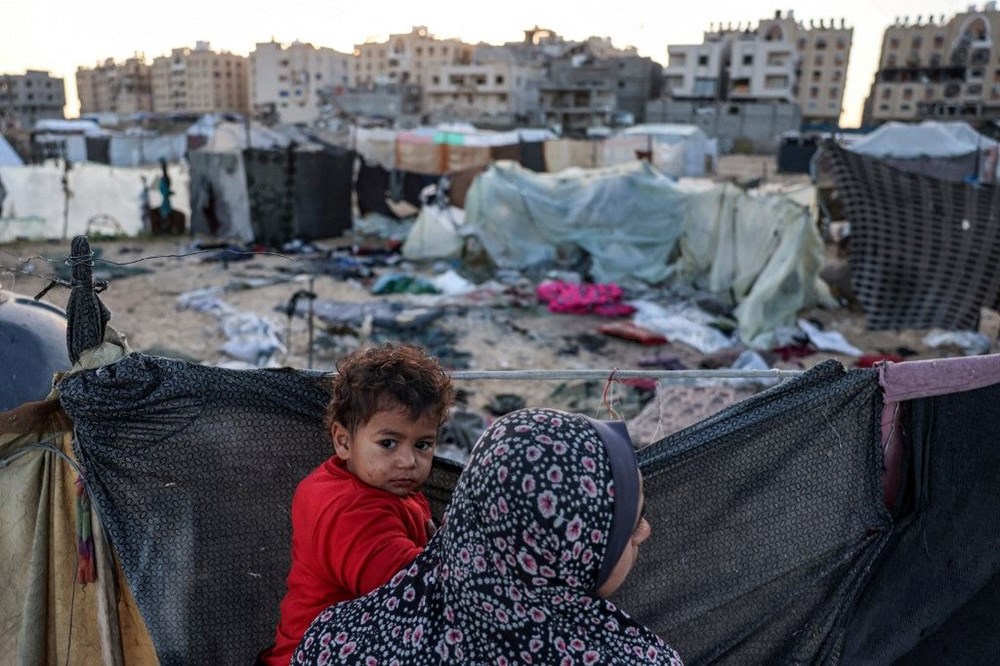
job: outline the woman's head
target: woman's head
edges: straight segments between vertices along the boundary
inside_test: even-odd
[[[641,486],[635,455],[623,424],[594,421],[584,416],[550,409],[522,409],[499,418],[476,443],[453,497],[447,520],[462,523],[448,528],[476,536],[474,540],[455,539],[455,544],[463,544],[452,555],[463,563],[467,560],[498,570],[499,574],[535,588],[567,586],[584,595],[614,592],[631,567],[637,546],[644,538],[636,525],[644,525],[648,536],[648,523],[639,520]]]

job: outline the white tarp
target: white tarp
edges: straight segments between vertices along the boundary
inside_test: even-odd
[[[640,281],[654,284],[666,279],[668,272],[667,261],[682,230],[684,196],[674,181],[646,163],[640,161],[599,169],[568,168],[556,173],[535,173],[512,161],[500,160],[475,179],[466,197],[466,221],[461,233],[476,236],[495,264],[502,268],[520,269],[554,262],[561,245],[575,245],[586,251],[592,260],[591,273],[597,282],[619,282]]]
[[[66,176],[69,195],[67,200],[62,181],[65,171],[60,163],[50,162],[45,164],[17,167],[0,167],[0,180],[7,191],[0,214],[0,243],[12,241],[17,238],[39,239],[62,239],[98,230],[104,233],[116,232],[132,237],[142,231],[143,175],[150,186],[149,203],[154,207],[160,206],[161,198],[155,186],[162,173],[158,166],[132,168],[86,163],[73,164]],[[172,191],[171,206],[189,216],[188,173],[186,165],[168,165]]]
[[[997,146],[997,142],[975,131],[968,123],[959,121],[952,122],[924,121],[918,124],[895,122],[889,122],[847,146],[849,151],[880,158],[914,158],[925,157],[946,158],[966,155],[988,147]]]
[[[783,325],[793,324],[800,309],[831,301],[827,287],[818,276],[823,260],[823,243],[809,210],[780,194],[750,194],[733,185],[709,185],[700,181],[676,183],[645,162],[601,169],[567,169],[556,174],[536,174],[510,162],[499,161],[475,180],[466,199],[466,221],[461,234],[476,236],[497,267],[521,270],[554,262],[562,246],[575,245],[591,255],[591,278],[596,282],[661,284],[669,280],[681,281],[732,299],[742,338],[748,342],[761,333]]]
[[[109,157],[111,166],[129,167],[144,165],[156,165],[161,158],[169,162],[181,162],[187,150],[187,137],[183,133],[173,135],[147,136],[112,136],[109,143]]]
[[[428,260],[460,257],[463,245],[463,239],[458,230],[464,222],[465,210],[452,206],[443,207],[433,204],[425,204],[421,208],[401,250],[404,257],[411,260]]]
[[[5,138],[0,134],[0,166],[23,166],[23,161]]]
[[[717,162],[717,144],[710,140],[701,128],[695,125],[664,123],[634,125],[622,131],[622,135],[644,137],[648,139],[649,149],[653,151],[655,164],[657,147],[663,145],[675,147],[680,146],[684,149],[683,165],[683,173],[671,175],[692,177],[705,175],[707,158],[711,158],[713,164]]]

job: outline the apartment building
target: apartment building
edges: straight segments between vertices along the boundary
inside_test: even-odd
[[[471,65],[474,47],[456,39],[438,39],[429,32],[426,26],[414,26],[410,33],[391,34],[386,42],[371,42],[355,45],[354,84],[361,86],[376,84],[414,84],[424,86],[429,83],[429,70],[455,65]]]
[[[140,53],[122,62],[116,62],[110,58],[92,68],[79,67],[75,75],[81,114],[101,114],[106,113],[123,115],[152,111],[153,106],[152,91],[152,69]]]
[[[519,64],[510,60],[496,59],[491,61],[464,65],[442,65],[426,72],[424,83],[423,108],[430,121],[464,121],[511,127],[528,122],[537,115],[540,108],[539,88],[545,76],[543,67]]]
[[[39,119],[64,119],[65,94],[64,79],[50,76],[48,71],[28,70],[23,74],[0,74],[0,132],[19,130],[27,131],[32,129]]]
[[[853,36],[853,28],[847,27],[843,19],[810,20],[808,26],[795,19],[792,9],[783,15],[779,9],[772,18],[745,24],[710,25],[701,44],[668,46],[668,63],[664,70],[664,81],[667,95],[674,99],[688,101],[751,103],[794,103],[801,107],[804,122],[838,122],[842,112],[847,69]]]
[[[198,41],[195,48],[174,48],[169,56],[161,56],[154,59],[152,65],[153,110],[158,113],[180,112],[197,113],[224,112],[248,113],[249,90],[247,58],[227,52],[213,52],[208,42]]]
[[[300,42],[284,45],[273,41],[258,44],[249,57],[250,107],[255,116],[286,124],[311,124],[319,118],[325,91],[347,90],[352,84],[354,55],[325,47],[316,47],[309,43]]]
[[[1000,15],[995,2],[987,2],[980,10],[974,5],[948,19],[943,15],[898,18],[884,33],[879,64],[865,108],[865,122],[876,123],[891,121],[917,121],[925,119],[961,119],[975,121],[1000,119]]]
[[[605,55],[579,54],[553,60],[549,66],[549,80],[546,86],[547,90],[591,85],[614,93],[614,104],[613,113],[632,122],[645,122],[645,110],[648,102],[660,96],[662,85],[662,66],[650,59],[622,51],[608,51],[603,49],[596,51]]]

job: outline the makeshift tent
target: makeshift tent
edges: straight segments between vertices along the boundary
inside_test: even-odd
[[[949,330],[976,328],[981,307],[996,309],[1000,304],[1000,186],[956,182],[904,171],[882,160],[849,151],[830,141],[823,146],[823,159],[828,161],[851,229],[848,254],[853,289],[863,309],[867,327],[872,330],[911,328],[921,329],[938,328]]]
[[[243,151],[243,161],[246,172],[250,211],[255,240],[266,245],[279,247],[292,239],[311,240],[338,236],[352,226],[352,187],[355,153],[334,147],[316,150],[290,148],[269,150],[251,149]]]
[[[0,167],[0,180],[7,191],[0,215],[0,242],[9,242],[16,238],[53,239],[88,233],[106,233],[133,236],[143,231],[143,178],[152,192],[149,198],[151,206],[159,207],[160,197],[154,188],[162,172],[159,167],[113,167],[91,163],[72,164],[67,171],[62,164],[50,163],[18,167]],[[168,165],[172,191],[171,208],[187,215],[190,211],[188,193],[188,171],[186,165],[182,163]]]
[[[250,219],[249,197],[242,155],[241,151],[219,152],[200,149],[189,153],[190,175],[190,195],[191,207],[190,232],[196,235],[208,235],[247,243],[254,240],[254,234]]]
[[[906,171],[952,181],[975,179],[990,183],[995,182],[1000,172],[1000,162],[997,158],[999,144],[994,140],[975,131],[968,123],[960,121],[947,122],[927,120],[917,124],[890,122],[883,125],[869,134],[849,144],[846,149],[854,153],[880,159],[886,163]]]
[[[672,278],[689,282],[733,298],[743,340],[750,342],[761,333],[794,323],[796,312],[819,302],[829,302],[829,292],[818,276],[823,256],[823,245],[808,209],[779,194],[749,194],[735,187],[694,182],[677,183],[645,162],[591,170],[568,169],[556,174],[536,174],[509,162],[498,162],[476,178],[467,195],[462,235],[476,237],[497,267],[525,269],[553,263],[564,245],[578,246],[590,255],[592,281],[659,284]]]
[[[674,168],[676,158],[671,151],[665,151],[665,157],[658,159],[657,151],[661,145],[683,148],[683,171],[679,173],[668,171],[673,176],[703,176],[706,172],[709,159],[713,163],[717,161],[717,145],[696,125],[661,123],[635,125],[625,129],[620,133],[625,136],[639,136],[647,139],[654,163],[666,169]]]
[[[1000,650],[993,610],[1000,601],[1000,535],[989,518],[1000,509],[1000,448],[993,446],[1000,421],[1000,355],[891,365],[881,370],[848,370],[831,360],[640,450],[648,515],[655,526],[631,575],[613,600],[674,644],[688,664],[767,663],[889,664],[903,658],[916,662],[980,663]],[[75,450],[93,506],[128,584],[115,614],[97,623],[91,606],[81,608],[83,626],[119,631],[120,644],[105,643],[120,659],[152,641],[159,663],[246,664],[271,640],[288,564],[289,504],[295,483],[330,453],[321,424],[328,386],[317,373],[288,370],[232,371],[128,352],[116,341],[86,273],[80,273],[70,301],[71,354],[83,367],[58,383],[61,398],[0,419],[0,487],[8,498],[35,497],[69,481],[42,476],[60,464],[55,450],[33,447],[39,440],[69,431],[58,405],[73,422]],[[6,501],[7,525],[26,538],[2,540],[0,563],[15,580],[36,580],[66,561],[69,538],[51,543],[38,559],[25,560],[50,515],[65,529],[66,490],[60,503],[34,504],[33,512]],[[33,664],[43,642],[67,622],[27,626],[21,607],[59,604],[28,585],[3,587],[3,613],[23,623],[0,637],[8,654]],[[440,516],[461,471],[460,465],[438,458],[426,489],[435,516]],[[65,575],[52,584],[59,600],[68,592]],[[130,593],[144,622],[129,622]],[[96,552],[98,566],[112,567],[111,552]]]

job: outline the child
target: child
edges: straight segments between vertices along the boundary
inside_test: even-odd
[[[328,605],[363,596],[388,581],[423,550],[432,528],[429,504],[420,489],[430,473],[437,433],[447,416],[454,395],[450,378],[437,361],[417,346],[388,344],[349,355],[339,363],[326,419],[336,453],[311,473],[297,486],[292,505],[292,561],[274,644],[260,655],[259,663],[287,665],[307,626]]]

